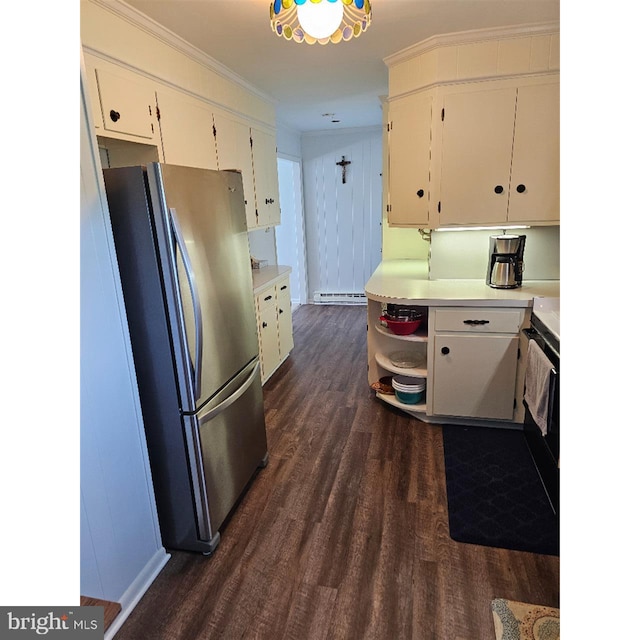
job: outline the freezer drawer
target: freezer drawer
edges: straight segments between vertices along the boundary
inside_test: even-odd
[[[196,416],[204,492],[202,505],[204,513],[208,513],[200,532],[201,537],[206,539],[216,532],[231,510],[257,469],[264,466],[267,460],[267,447],[262,390],[259,364],[256,360],[252,365],[248,373],[240,374]]]

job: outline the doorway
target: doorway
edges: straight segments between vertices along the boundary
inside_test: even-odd
[[[305,232],[303,210],[302,181],[301,159],[278,155],[277,160],[280,204],[281,208],[281,223],[275,227],[276,239],[277,263],[292,267],[290,279],[292,308],[295,310],[298,306],[308,302]]]

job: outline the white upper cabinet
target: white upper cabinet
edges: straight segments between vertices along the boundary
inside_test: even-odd
[[[420,92],[392,101],[389,107],[388,137],[389,147],[389,192],[387,209],[389,226],[428,226],[429,218],[429,174],[432,110],[432,95],[428,92]]]
[[[435,36],[384,59],[389,71],[389,123],[387,181],[387,219],[389,226],[427,228],[516,224],[558,225],[560,221],[559,204],[559,24],[549,23],[525,27],[475,30]]]
[[[217,170],[218,166],[213,112],[208,104],[188,97],[184,94],[168,89],[157,90],[157,101],[164,158],[165,163]]]
[[[257,228],[257,217],[251,148],[249,125],[220,113],[216,113],[214,117],[219,165],[219,170],[232,169],[239,170],[242,174],[247,223],[249,229]]]
[[[502,90],[465,92],[444,96],[443,109],[440,196],[440,224],[496,223],[507,219],[511,157],[516,93],[515,88]]]
[[[151,141],[157,137],[156,99],[153,87],[136,79],[132,74],[127,74],[124,70],[116,73],[106,69],[98,68],[95,71],[97,82],[102,119],[102,123],[105,133],[127,134]]]
[[[513,222],[540,221],[559,222],[560,186],[559,182],[560,170],[559,83],[555,83],[518,87],[516,118],[511,176],[511,195],[509,204],[508,221]]]
[[[559,224],[559,86],[557,80],[512,86],[497,85],[493,83],[476,83],[443,92],[441,114],[441,145],[439,169],[438,198],[439,225],[515,223]]]
[[[276,135],[256,128],[251,128],[251,145],[255,186],[256,206],[258,222],[258,227],[272,226],[280,224],[280,211],[277,169]]]

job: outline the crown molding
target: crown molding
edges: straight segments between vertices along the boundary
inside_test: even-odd
[[[277,99],[259,90],[233,71],[176,34],[172,32],[122,0],[87,0],[114,14],[152,36],[215,73],[222,76],[246,90],[252,94],[273,105],[277,104]]]
[[[437,48],[445,46],[452,46],[475,43],[490,40],[539,35],[550,35],[559,33],[560,27],[559,22],[551,22],[526,25],[518,25],[494,28],[472,30],[432,36],[425,40],[410,46],[396,53],[382,59],[388,68]]]
[[[301,139],[317,137],[340,136],[349,134],[370,133],[382,133],[383,128],[383,124],[381,121],[380,125],[372,125],[364,127],[348,127],[336,129],[327,129],[307,131],[301,133]]]

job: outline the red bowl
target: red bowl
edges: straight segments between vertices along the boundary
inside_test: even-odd
[[[415,320],[395,320],[385,316],[380,316],[380,321],[384,323],[391,331],[397,335],[408,335],[416,331],[422,322],[422,318]]]

